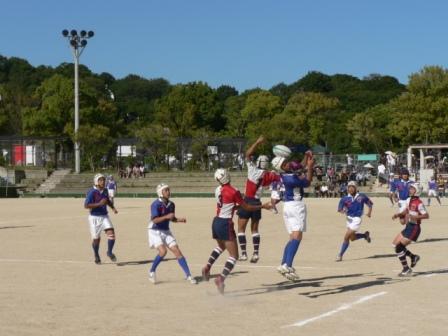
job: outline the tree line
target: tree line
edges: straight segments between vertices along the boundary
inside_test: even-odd
[[[448,142],[448,74],[446,69],[436,66],[428,66],[409,76],[409,84],[403,85],[395,77],[373,74],[361,79],[345,74],[327,75],[313,70],[292,84],[279,83],[268,90],[255,88],[240,92],[227,84],[214,89],[204,82],[193,82],[185,84],[172,84],[164,78],[148,79],[131,74],[119,80],[108,73],[96,74],[82,64],[79,69],[80,79],[80,128],[78,136],[83,152],[93,164],[107,153],[111,153],[117,138],[138,137],[140,147],[155,157],[175,153],[176,138],[193,138],[199,156],[204,153],[207,143],[212,139],[222,137],[238,137],[252,141],[262,133],[268,138],[267,146],[277,143],[308,146],[319,145],[336,154],[349,152],[378,153],[386,150],[403,151],[409,144]],[[0,135],[55,136],[74,139],[73,64],[63,63],[57,67],[32,66],[26,60],[14,57],[8,58],[0,55]]]

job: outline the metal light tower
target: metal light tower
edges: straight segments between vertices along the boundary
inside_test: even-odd
[[[77,138],[79,126],[79,91],[78,74],[79,60],[82,53],[87,44],[87,39],[91,38],[95,35],[93,31],[87,31],[83,30],[78,33],[76,30],[67,31],[66,29],[62,31],[62,35],[68,39],[73,53],[74,59],[74,88],[75,110],[75,126],[74,130],[75,138],[75,172],[80,174],[80,151],[79,142]]]

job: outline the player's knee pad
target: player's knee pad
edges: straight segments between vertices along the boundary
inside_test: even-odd
[[[115,235],[113,232],[112,234],[110,234],[106,237],[110,240],[115,240]]]

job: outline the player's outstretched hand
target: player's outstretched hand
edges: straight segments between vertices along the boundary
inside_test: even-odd
[[[187,221],[187,219],[185,218],[177,218],[177,222],[186,223]]]
[[[118,212],[118,210],[114,208],[112,209],[115,214],[119,213]]]
[[[260,144],[264,142],[265,140],[264,136],[260,136],[256,141],[257,144]]]

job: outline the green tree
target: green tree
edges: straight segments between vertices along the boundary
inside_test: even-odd
[[[103,157],[107,156],[112,147],[113,143],[114,143],[110,136],[109,129],[102,125],[92,125],[84,124],[80,126],[77,136],[77,140],[80,142],[80,146],[83,160],[87,162],[92,172],[96,170],[96,167],[100,164]]]

